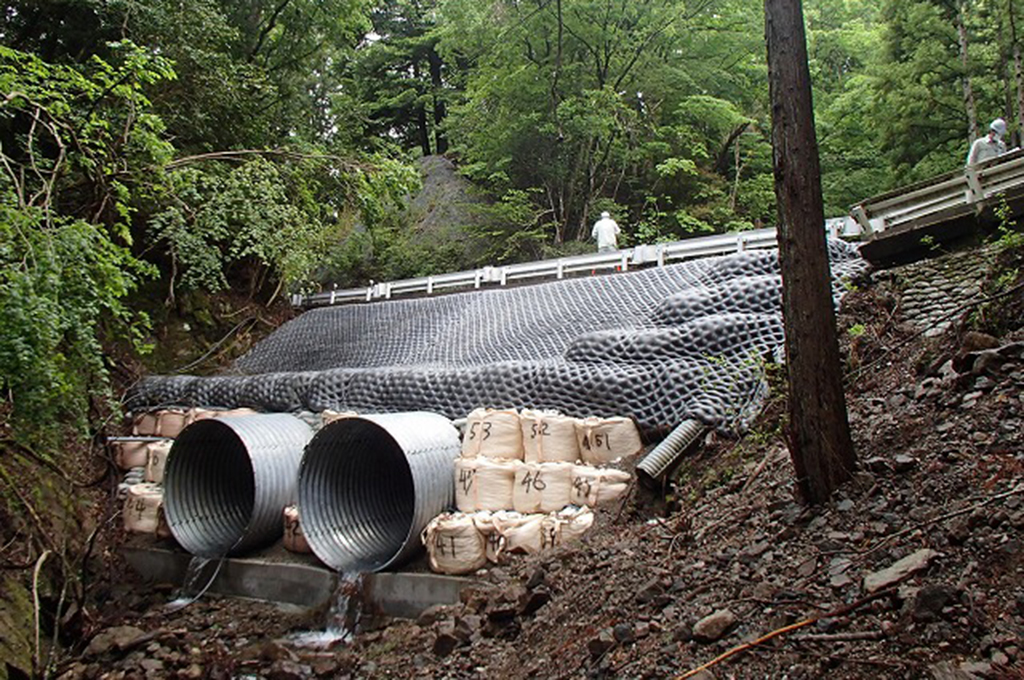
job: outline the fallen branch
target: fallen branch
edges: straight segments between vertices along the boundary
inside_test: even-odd
[[[676,677],[676,680],[684,680],[712,667],[725,660],[763,643],[767,641],[805,627],[823,619],[834,618],[845,615],[873,601],[895,592],[895,586],[880,591],[826,613],[808,618],[770,632],[750,642],[734,647],[708,662],[681,675]]]
[[[34,644],[32,660],[33,671],[35,677],[42,677],[41,652],[41,619],[40,602],[38,590],[38,585],[39,575],[43,565],[53,551],[45,550],[40,556],[36,562],[33,572],[32,589],[34,624]]]
[[[881,631],[865,631],[863,632],[852,632],[829,634],[808,634],[797,636],[790,638],[795,642],[837,642],[860,641],[874,641],[884,639],[886,635]]]

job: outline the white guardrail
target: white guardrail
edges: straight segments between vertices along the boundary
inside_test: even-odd
[[[669,262],[739,252],[752,249],[776,247],[776,228],[764,228],[673,242],[638,246],[628,249],[501,266],[487,266],[474,270],[386,282],[373,283],[365,288],[337,289],[307,295],[295,294],[291,299],[294,306],[304,308],[386,300],[405,295],[430,295],[455,289],[471,290],[495,286],[504,286],[532,279],[558,280],[579,272],[628,271],[631,267],[662,266]],[[832,237],[855,237],[864,233],[861,225],[850,216],[826,219],[826,229]]]
[[[851,215],[857,220],[865,234],[870,237],[881,231],[901,230],[934,224],[977,212],[986,205],[986,201],[1000,195],[1012,196],[1024,189],[1024,150],[1016,149],[1010,152],[973,167],[944,174],[864,200],[851,208]]]

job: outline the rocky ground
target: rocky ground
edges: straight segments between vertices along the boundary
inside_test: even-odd
[[[634,488],[625,504],[605,511],[586,540],[487,570],[459,605],[428,610],[416,621],[366,622],[351,642],[330,649],[306,650],[284,641],[288,633],[320,624],[314,617],[269,606],[207,597],[173,614],[160,608],[173,594],[132,583],[99,587],[95,633],[60,669],[65,677],[392,677],[899,678],[1024,678],[1024,332],[1020,290],[986,305],[942,311],[956,319],[939,333],[928,332],[941,321],[936,315],[906,315],[901,303],[913,277],[891,269],[847,296],[841,321],[848,376],[848,407],[861,468],[827,507],[808,508],[795,501],[792,466],[779,434],[784,405],[773,401],[755,429],[740,442],[711,438],[700,453],[687,460],[663,494]],[[1007,280],[1005,261],[990,276],[1002,275]],[[990,297],[994,290],[990,280],[981,287]]]

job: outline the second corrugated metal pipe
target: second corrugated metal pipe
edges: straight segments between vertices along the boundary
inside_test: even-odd
[[[314,554],[330,567],[343,572],[376,571],[399,564],[420,548],[419,534],[428,522],[452,504],[454,493],[453,460],[459,456],[460,444],[457,429],[445,418],[434,413],[414,412],[360,416],[338,420],[322,428],[307,446],[299,471],[298,500],[303,532]]]

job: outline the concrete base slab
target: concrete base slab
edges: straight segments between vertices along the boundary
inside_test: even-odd
[[[273,561],[249,558],[226,558],[207,592],[215,594],[281,603],[314,609],[327,607],[338,588],[339,575],[325,567],[286,561]],[[458,604],[463,589],[474,583],[471,579],[421,573],[377,573],[364,575],[364,602],[370,611],[389,617],[414,618],[424,610],[435,605]],[[146,580],[176,584],[183,584],[192,556],[179,551],[150,547],[124,547],[121,552],[131,567]],[[198,576],[196,590],[202,589],[215,572],[217,560],[211,560]]]

